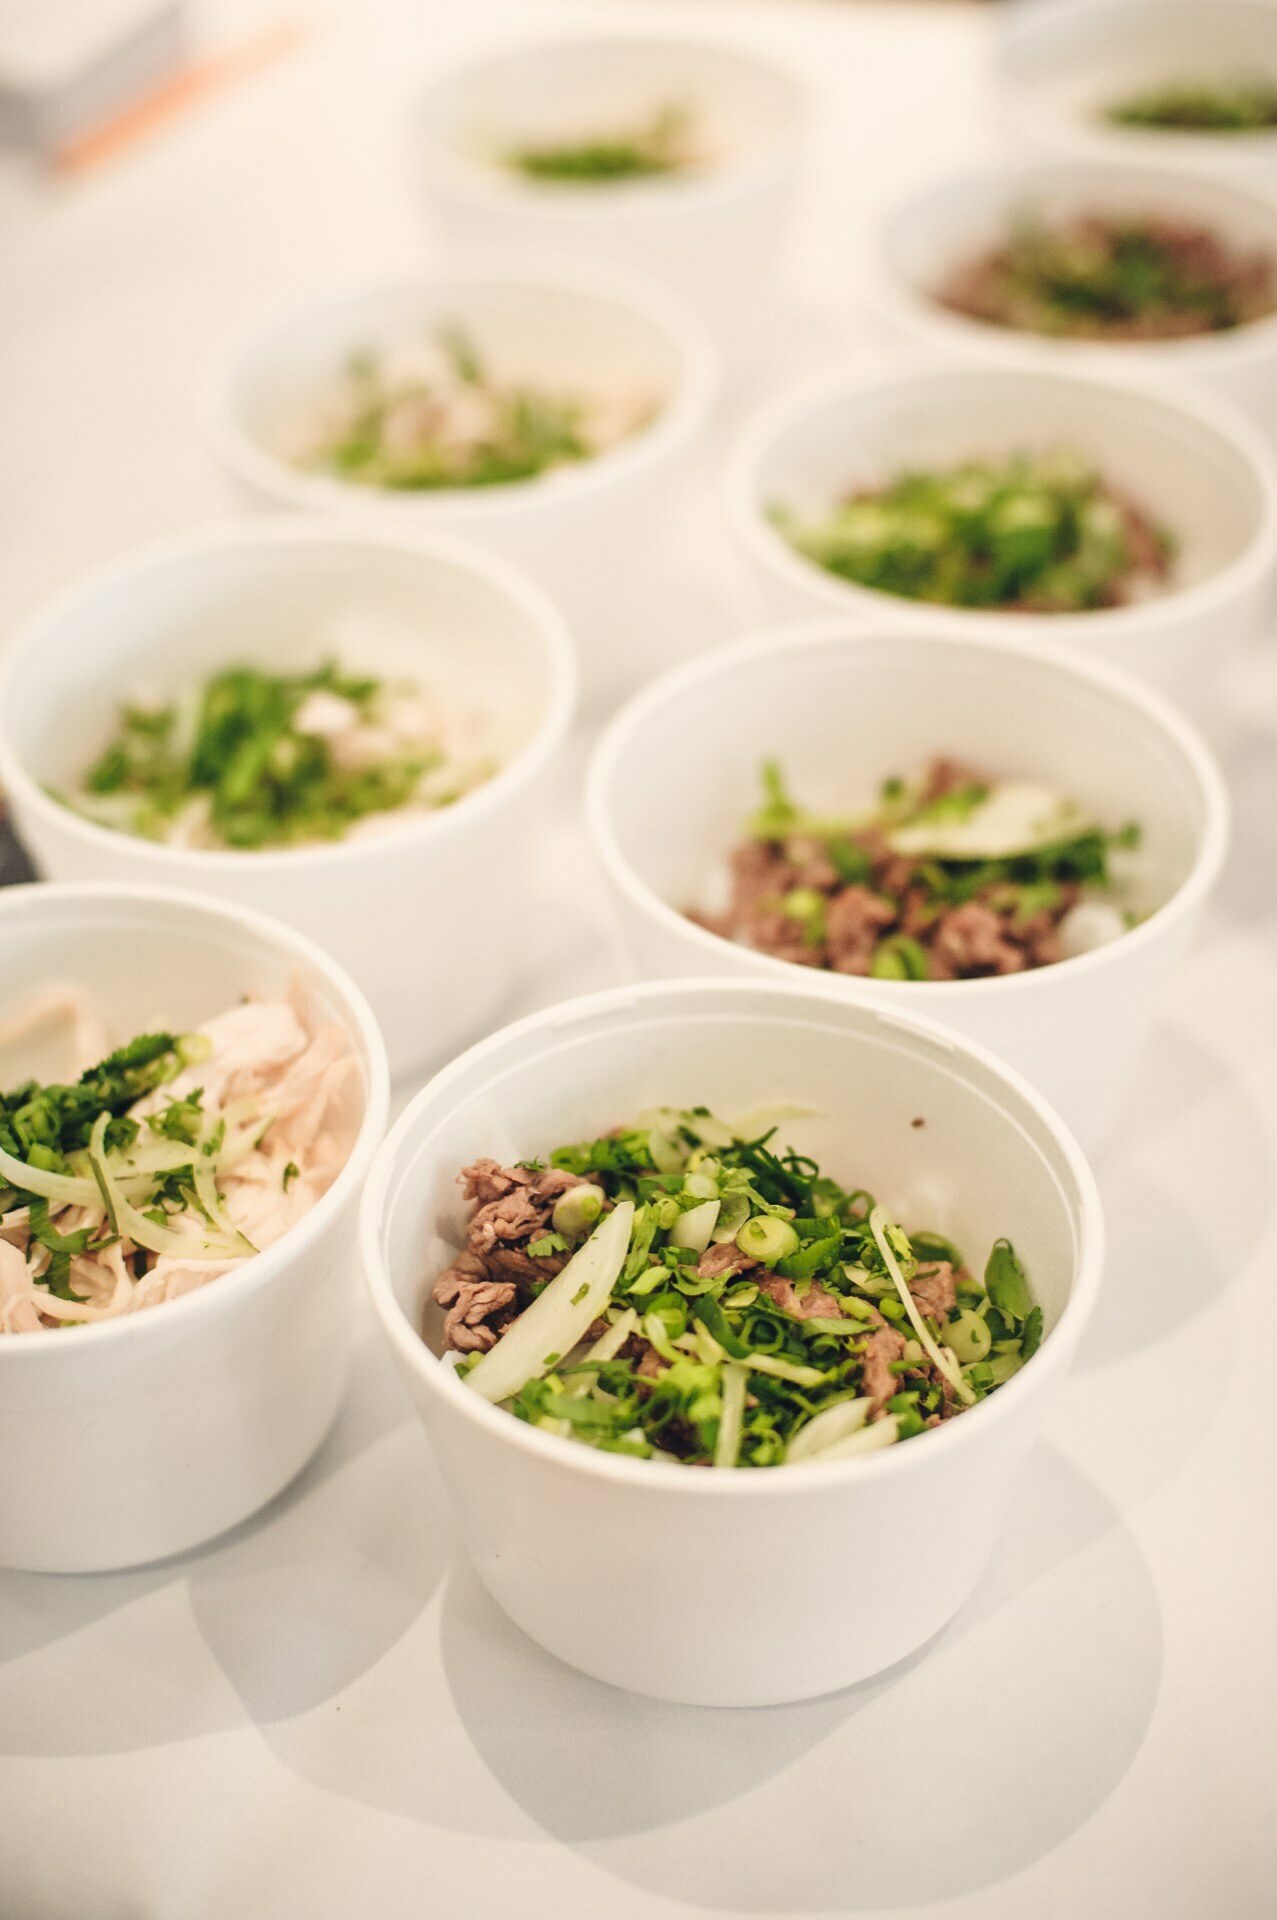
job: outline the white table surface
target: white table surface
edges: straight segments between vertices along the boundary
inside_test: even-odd
[[[5,1920],[328,1920],[520,1916],[520,1920],[665,1920],[675,1915],[887,1915],[1032,1920],[1254,1920],[1277,1912],[1275,1550],[1273,1122],[1277,1083],[1277,704],[1272,676],[1254,668],[1232,685],[1225,760],[1238,807],[1234,851],[1205,935],[1162,1010],[1117,1144],[1100,1169],[1113,1243],[1103,1302],[1057,1416],[1023,1476],[1003,1548],[971,1602],[934,1644],[889,1676],[813,1704],[749,1714],[670,1708],[623,1696],[565,1670],[508,1625],[457,1558],[427,1447],[361,1310],[352,1388],[334,1433],[300,1481],[254,1522],[203,1551],[139,1573],[79,1579],[0,1575],[0,1915]],[[99,560],[224,511],[228,500],[191,428],[191,384],[217,344],[263,307],[339,274],[420,258],[428,244],[406,168],[400,105],[412,75],[539,6],[354,3],[324,14],[304,50],[76,185],[0,172],[0,624]],[[699,17],[787,47],[819,84],[826,120],[802,263],[813,299],[838,282],[871,210],[910,181],[988,144],[985,57],[994,11],[886,0],[844,5],[706,0]],[[608,941],[586,905],[557,901],[539,962],[511,988],[511,1013],[617,977]],[[730,575],[708,512],[687,534],[669,613],[711,636],[728,630]],[[658,6],[616,0],[565,17],[661,17]],[[854,342],[854,321],[825,304],[825,342]]]

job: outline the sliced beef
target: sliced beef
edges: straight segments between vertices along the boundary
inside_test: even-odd
[[[832,970],[851,975],[865,975],[869,973],[876,946],[885,929],[893,925],[896,917],[895,908],[863,885],[855,884],[843,889],[831,902],[827,914],[826,938]]]
[[[447,1309],[444,1330],[444,1346],[460,1352],[487,1351],[498,1338],[498,1322],[511,1316],[509,1312],[515,1305],[517,1291],[514,1283],[491,1279],[480,1256],[464,1250],[447,1270],[438,1276],[433,1289],[435,1300]]]
[[[870,1333],[862,1350],[863,1390],[871,1399],[870,1419],[878,1417],[888,1400],[900,1390],[899,1380],[890,1370],[892,1365],[903,1358],[906,1343],[904,1337],[896,1328],[884,1323]]]
[[[757,1262],[747,1255],[732,1240],[711,1245],[701,1256],[696,1267],[696,1275],[701,1278],[706,1278],[739,1273],[756,1266]]]
[[[778,1310],[798,1319],[822,1318],[827,1319],[843,1317],[843,1309],[840,1300],[818,1281],[812,1281],[803,1293],[798,1293],[790,1280],[770,1273],[759,1280],[760,1289]]]
[[[530,1301],[534,1284],[552,1279],[565,1266],[568,1254],[554,1253],[533,1257],[521,1248],[497,1243],[483,1256],[489,1273],[498,1279],[515,1283]]]
[[[448,1309],[444,1330],[444,1347],[464,1352],[488,1350],[513,1316],[532,1299],[536,1285],[552,1278],[566,1265],[567,1253],[533,1256],[527,1252],[528,1243],[550,1231],[554,1204],[561,1194],[582,1183],[577,1176],[556,1168],[504,1167],[492,1159],[479,1159],[458,1175],[464,1197],[476,1205],[468,1225],[465,1248],[434,1284],[434,1299]]]
[[[497,1241],[516,1242],[529,1237],[543,1227],[546,1217],[545,1209],[537,1201],[529,1187],[518,1187],[480,1207],[471,1219],[468,1232],[468,1243],[475,1251],[488,1252]]]
[[[921,1313],[939,1320],[946,1318],[956,1307],[956,1279],[952,1265],[948,1262],[940,1262],[920,1268],[909,1285],[909,1290]]]
[[[934,952],[959,976],[1006,974],[1023,970],[1027,966],[1026,956],[1010,937],[1005,919],[990,907],[977,901],[969,901],[944,913],[938,921],[934,938]]]

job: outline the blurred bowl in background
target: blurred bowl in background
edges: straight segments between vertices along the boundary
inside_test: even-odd
[[[84,988],[117,1044],[141,1032],[195,1027],[251,993],[278,1001],[295,981],[318,1018],[346,1030],[358,1068],[358,1107],[350,1155],[327,1193],[275,1244],[193,1292],[105,1322],[0,1335],[0,1564],[41,1572],[74,1573],[129,1567],[190,1549],[255,1513],[301,1471],[329,1430],[348,1372],[357,1196],[387,1120],[388,1084],[384,1047],[367,1005],[347,976],[319,948],[283,924],[237,906],[161,887],[25,885],[0,893],[0,1004],[12,1012],[58,980]]]
[[[889,361],[872,368],[826,374],[772,402],[745,428],[728,462],[727,506],[734,533],[751,560],[763,616],[776,619],[833,607],[935,634],[1015,636],[1048,650],[1078,647],[1180,691],[1219,669],[1257,631],[1270,608],[1277,576],[1277,460],[1261,434],[1219,403],[1066,371],[955,365],[930,357]],[[1177,547],[1167,590],[1127,606],[1076,613],[1032,613],[940,606],[860,586],[799,553],[772,520],[775,508],[818,517],[854,489],[885,484],[901,473],[991,457],[1074,450],[1172,534]]]
[[[1071,153],[1079,158],[1151,161],[1277,183],[1277,129],[1214,132],[1125,125],[1110,119],[1111,109],[1169,84],[1259,82],[1277,89],[1277,10],[1266,0],[1072,0],[1068,6],[1022,6],[1013,11],[1001,35],[996,56],[996,77],[1003,117],[1010,133],[1027,147]]]
[[[568,251],[641,269],[677,288],[721,334],[738,342],[760,319],[760,262],[770,281],[776,275],[796,212],[812,108],[805,85],[784,63],[740,44],[680,35],[595,31],[534,38],[478,55],[434,79],[417,103],[412,129],[429,204],[446,242],[457,248],[517,245]],[[532,179],[508,163],[511,147],[620,136],[664,110],[687,111],[687,142],[703,158],[689,169],[603,183]]]
[[[441,536],[406,537],[319,522],[263,521],[192,536],[126,560],[40,612],[16,638],[0,670],[0,772],[17,832],[45,879],[167,883],[275,914],[325,947],[364,990],[380,1023],[396,1075],[445,1055],[476,1033],[512,989],[510,927],[523,923],[535,899],[537,845],[551,817],[555,768],[574,713],[575,668],[568,631],[545,596],[488,555]],[[440,701],[482,708],[500,770],[445,809],[407,812],[380,833],[291,848],[207,849],[167,845],[97,824],[60,803],[48,790],[74,788],[108,742],[121,704],[141,691],[166,700],[232,664],[298,672],[335,658],[345,667],[420,681]]]
[[[911,196],[886,219],[879,231],[877,269],[869,297],[896,338],[1003,367],[1026,366],[1047,370],[1108,373],[1122,379],[1189,383],[1230,400],[1271,434],[1277,434],[1277,311],[1230,329],[1170,339],[1104,340],[1046,335],[975,320],[942,304],[939,292],[952,272],[1001,244],[1026,213],[1052,223],[1092,214],[1105,218],[1168,219],[1203,227],[1238,250],[1277,258],[1277,198],[1226,178],[1196,177],[1177,167],[1059,160],[1020,164],[998,163],[936,182]]]
[[[551,592],[573,624],[586,692],[595,699],[631,687],[642,678],[642,658],[617,611],[616,583],[677,521],[717,387],[716,357],[698,320],[660,287],[576,262],[530,261],[526,256],[446,267],[420,278],[338,291],[266,323],[224,359],[205,393],[203,415],[210,443],[227,470],[256,496],[284,506],[353,517],[402,535],[438,530],[463,534],[527,570]],[[592,457],[562,464],[526,481],[413,491],[375,487],[305,467],[300,454],[325,418],[355,355],[394,355],[449,329],[462,332],[494,375],[571,396],[583,392],[651,402],[653,416],[645,425]]]

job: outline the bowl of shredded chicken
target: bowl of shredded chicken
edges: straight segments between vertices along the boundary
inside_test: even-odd
[[[0,1565],[45,1572],[82,1572],[134,1566],[193,1548],[256,1512],[304,1468],[335,1418],[347,1380],[356,1201],[387,1115],[389,1076],[385,1048],[365,999],[331,957],[290,927],[232,904],[170,888],[35,883],[0,893]]]
[[[313,1025],[299,1000],[250,998],[215,1014],[192,1031],[139,1033],[96,1058],[69,1084],[27,1079],[0,1094],[0,1331],[18,1334],[71,1325],[89,1325],[150,1309],[219,1280],[282,1238],[331,1187],[353,1143],[344,1096],[357,1064],[349,1037],[335,1024]],[[32,1002],[0,1029],[0,1044],[7,1048],[60,1011],[74,1021],[81,1043],[99,1027],[87,993],[66,992]]]

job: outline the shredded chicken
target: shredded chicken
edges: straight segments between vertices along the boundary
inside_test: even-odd
[[[131,1116],[139,1120],[199,1091],[203,1113],[211,1116],[251,1100],[263,1127],[248,1151],[217,1175],[225,1215],[256,1252],[274,1244],[311,1209],[336,1179],[353,1145],[355,1060],[348,1036],[337,1026],[312,1027],[299,998],[276,1002],[247,1001],[210,1020],[199,1031],[211,1042],[211,1054],[135,1104]],[[101,1321],[145,1309],[185,1294],[242,1265],[251,1252],[230,1259],[200,1252],[209,1225],[193,1207],[168,1217],[167,1228],[191,1241],[190,1250],[155,1254],[123,1237],[95,1251],[71,1256],[68,1289],[81,1299],[56,1298],[39,1282],[51,1264],[48,1250],[31,1240],[26,1207],[0,1215],[0,1333],[31,1331],[59,1324]],[[51,1207],[51,1223],[61,1235],[104,1226],[101,1208]]]

